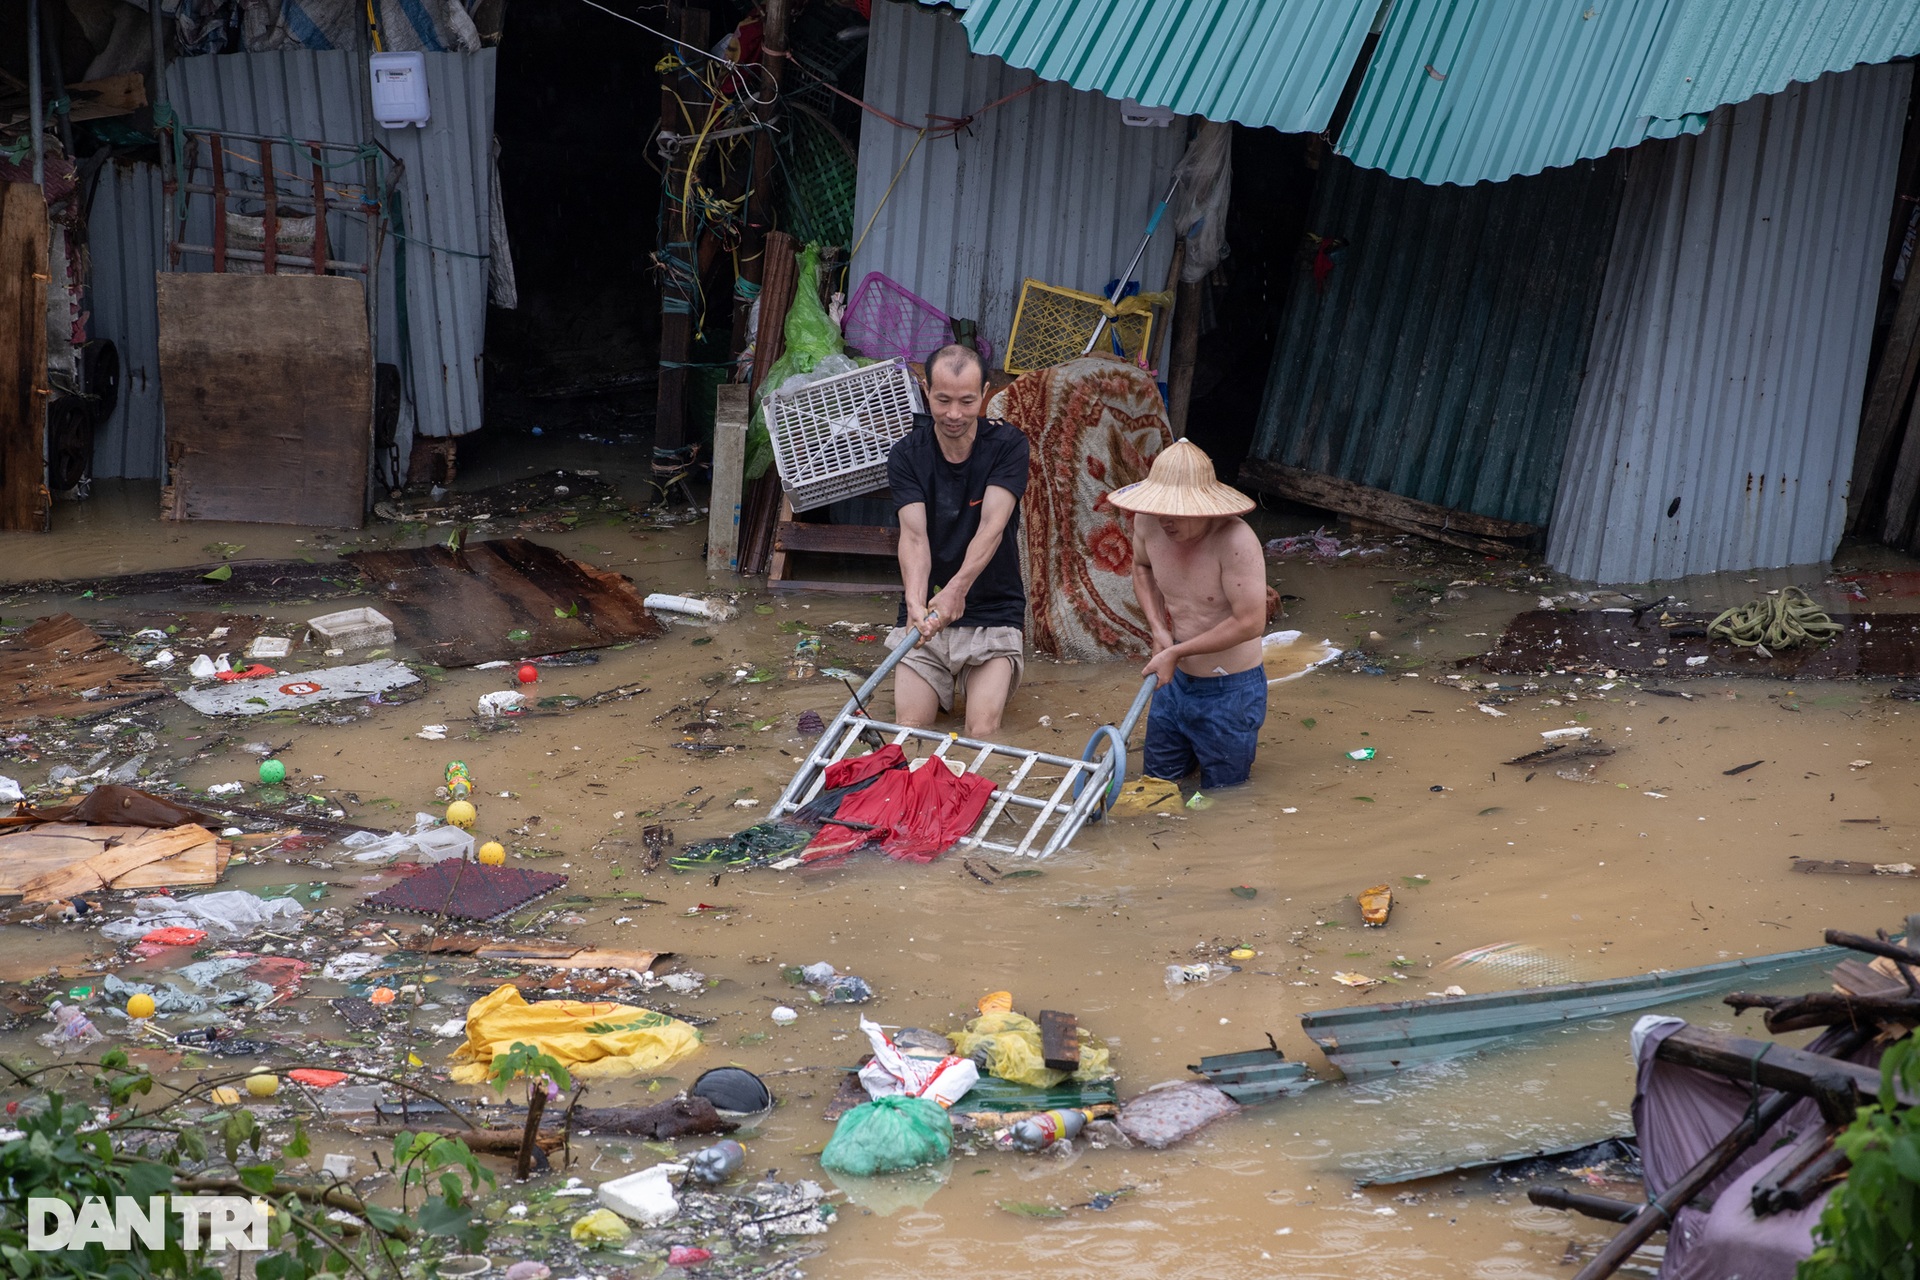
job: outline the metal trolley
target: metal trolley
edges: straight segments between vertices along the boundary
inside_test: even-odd
[[[773,819],[796,811],[822,790],[826,768],[846,756],[869,731],[903,745],[910,739],[928,745],[933,756],[945,761],[951,753],[973,753],[965,769],[988,777],[996,785],[982,820],[955,848],[1045,858],[1070,843],[1088,821],[1100,819],[1119,796],[1126,770],[1126,744],[1154,692],[1156,680],[1146,676],[1120,725],[1104,724],[1094,731],[1079,759],[879,721],[863,711],[875,690],[920,639],[912,630],[855,693],[829,725],[772,810]]]

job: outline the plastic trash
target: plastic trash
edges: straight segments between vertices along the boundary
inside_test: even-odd
[[[694,1246],[674,1245],[669,1248],[667,1262],[670,1267],[690,1266],[709,1261],[713,1256],[712,1252],[706,1249]]]
[[[176,660],[176,656],[170,649],[161,649],[148,659],[144,665],[151,669],[165,669],[171,667]]]
[[[329,980],[351,982],[365,976],[381,966],[384,961],[382,957],[368,952],[350,951],[335,956],[326,963],[322,970],[322,977]]]
[[[1059,1141],[1075,1138],[1083,1131],[1089,1115],[1081,1109],[1064,1109],[1043,1111],[1015,1125],[1008,1133],[1007,1143],[1016,1149],[1030,1153],[1043,1150]]]
[[[772,1109],[774,1098],[765,1083],[758,1076],[744,1068],[725,1066],[708,1070],[698,1077],[688,1091],[690,1095],[707,1099],[723,1117],[733,1118],[762,1114]]]
[[[599,1200],[606,1208],[599,1213],[611,1213],[651,1226],[670,1220],[678,1211],[678,1202],[669,1178],[688,1173],[688,1165],[663,1163],[637,1173],[600,1184],[596,1193]],[[578,1223],[575,1228],[575,1238],[580,1239]]]
[[[524,1042],[555,1058],[576,1077],[606,1077],[652,1072],[698,1049],[701,1035],[691,1024],[642,1008],[604,1001],[548,1000],[528,1003],[514,986],[505,983],[468,1007],[466,1041],[452,1055],[454,1083],[473,1084],[487,1081],[495,1054],[508,1052],[514,1044]]]
[[[195,679],[202,680],[212,679],[220,668],[215,663],[213,659],[206,654],[195,655],[189,666],[190,673]]]
[[[17,803],[24,799],[24,794],[20,784],[12,778],[0,774],[0,803]]]
[[[853,975],[838,973],[830,963],[821,962],[801,968],[802,978],[811,986],[817,989],[816,999],[825,1004],[854,1004],[865,1003],[873,998],[874,992],[865,980]]]
[[[944,1047],[925,1052],[889,1038],[880,1026],[863,1017],[859,1024],[873,1049],[873,1058],[857,1073],[870,1098],[877,1099],[899,1095],[921,1097],[950,1108],[978,1082],[980,1066],[967,1058],[946,1053]]]
[[[729,603],[667,593],[652,593],[644,598],[644,607],[651,611],[666,612],[702,618],[712,621],[728,621],[737,616],[737,609]]]
[[[54,1028],[38,1037],[39,1044],[49,1049],[62,1050],[81,1048],[104,1038],[80,1008],[55,1001],[47,1016],[54,1024]]]
[[[345,1180],[351,1178],[353,1169],[357,1161],[355,1156],[345,1154],[333,1153],[323,1157],[322,1171],[327,1177]]]
[[[707,1185],[719,1185],[736,1173],[744,1164],[745,1152],[740,1143],[729,1139],[718,1142],[712,1146],[693,1153],[687,1160],[691,1177]]]
[[[1203,983],[1213,981],[1239,971],[1237,966],[1214,963],[1198,963],[1187,965],[1167,965],[1165,973],[1165,981],[1170,988],[1190,983]]]
[[[570,1236],[575,1242],[592,1247],[622,1243],[630,1237],[631,1230],[617,1213],[603,1208],[592,1211],[574,1223],[570,1230]]]
[[[1347,758],[1357,761],[1366,761],[1374,759],[1377,753],[1377,748],[1365,747],[1351,750],[1346,753]]]
[[[547,1280],[552,1271],[545,1264],[533,1261],[521,1261],[512,1264],[505,1270],[505,1280]]]
[[[925,1098],[896,1095],[882,1097],[856,1107],[842,1116],[820,1157],[823,1168],[857,1177],[920,1167],[945,1159],[951,1153],[952,1123],[943,1107]]]
[[[798,1017],[797,1012],[788,1006],[778,1006],[771,1012],[771,1018],[776,1024],[785,1025],[795,1022]]]
[[[191,898],[155,897],[135,899],[133,916],[108,922],[101,929],[102,935],[116,942],[138,941],[157,928],[177,927],[202,929],[222,940],[237,939],[269,926],[278,929],[298,929],[304,924],[305,908],[290,898],[263,899],[241,889],[201,895]]]
[[[527,700],[525,694],[517,690],[504,690],[485,694],[478,700],[477,709],[482,716],[493,718],[505,714],[516,714],[524,710]]]
[[[140,942],[160,946],[195,946],[206,940],[207,934],[204,930],[193,928],[170,927],[151,930],[140,938]]]

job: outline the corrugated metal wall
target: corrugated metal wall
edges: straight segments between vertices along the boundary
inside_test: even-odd
[[[1342,477],[1413,498],[1508,520],[1543,524],[1550,513],[1621,189],[1623,162],[1612,156],[1537,175],[1469,188],[1428,186],[1332,158],[1323,163],[1309,216],[1309,232],[1343,242],[1322,290],[1313,279],[1313,247],[1304,247],[1287,302],[1252,452],[1260,458]]]
[[[91,332],[116,343],[122,372],[118,404],[112,416],[95,431],[93,475],[100,478],[159,478],[164,464],[164,442],[160,404],[154,277],[160,266],[162,237],[160,173],[154,165],[113,163],[102,171],[94,194],[89,223]]]
[[[407,304],[413,374],[413,403],[401,413],[399,448],[403,467],[415,429],[428,436],[462,435],[482,426],[482,368],[487,300],[494,53],[425,53],[432,117],[425,129],[379,129],[370,119],[364,58],[347,52],[291,50],[182,59],[167,68],[171,106],[185,125],[350,144],[374,136],[404,164],[401,188],[407,233]],[[157,265],[160,229],[157,176],[135,172],[122,178],[104,177],[89,225],[95,257],[95,333],[122,346],[124,365],[132,348],[153,351],[153,265]],[[163,453],[157,403],[114,415],[95,473],[157,478]],[[401,364],[395,242],[390,235],[382,251],[374,348],[380,361]],[[361,221],[336,215],[328,221],[336,258],[364,256]],[[186,231],[188,241],[211,243],[206,203],[202,200]],[[207,260],[187,257],[185,270],[207,270]]]
[[[956,317],[976,319],[998,353],[1003,353],[1023,278],[1097,293],[1126,267],[1186,145],[1184,121],[1165,129],[1125,127],[1119,102],[1054,82],[988,112],[956,138],[927,138],[902,172],[917,135],[869,115],[862,126],[854,230],[857,239],[877,206],[882,210],[853,258],[851,284],[877,269]],[[1034,74],[968,51],[965,32],[952,15],[887,3],[873,6],[865,99],[917,128],[930,113],[960,117],[1035,82]],[[1175,236],[1164,220],[1136,277],[1148,291],[1164,288]]]
[[[1549,563],[1579,579],[1618,583],[1826,561],[1838,546],[1861,404],[1881,261],[1912,71],[1908,64],[1857,68],[1716,111],[1702,135],[1643,147],[1634,158],[1549,542]]]

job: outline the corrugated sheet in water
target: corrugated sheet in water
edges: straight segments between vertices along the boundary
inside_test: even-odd
[[[1549,541],[1549,563],[1579,579],[1616,583],[1665,580],[1690,574],[1814,563],[1831,558],[1842,531],[1883,250],[1912,72],[1908,64],[1862,67],[1715,112],[1703,134],[1645,148],[1634,157]]]
[[[1313,248],[1303,247],[1286,306],[1252,452],[1261,458],[1342,477],[1413,498],[1509,520],[1545,524],[1574,408],[1621,185],[1622,161],[1610,158],[1471,189],[1426,186],[1333,158],[1323,165],[1308,222],[1310,232],[1345,242],[1322,291],[1313,279]]]
[[[880,209],[852,261],[851,284],[877,269],[951,315],[978,320],[997,353],[1003,353],[1023,278],[1096,293],[1127,266],[1186,146],[1183,120],[1168,128],[1127,127],[1118,101],[1051,82],[985,114],[955,138],[928,137],[902,170],[917,135],[870,116],[862,126],[854,230],[856,238]],[[952,15],[888,3],[874,5],[865,100],[918,128],[931,113],[960,117],[1035,82],[1033,74],[969,52],[965,33]],[[1136,276],[1149,291],[1165,288],[1174,237],[1169,218],[1163,221]]]

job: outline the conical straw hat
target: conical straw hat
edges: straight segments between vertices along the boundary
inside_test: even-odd
[[[1148,479],[1116,490],[1108,496],[1112,505],[1122,510],[1143,514],[1180,517],[1208,517],[1237,516],[1253,509],[1256,504],[1252,498],[1217,480],[1211,460],[1204,451],[1182,438],[1160,452],[1154,459]]]

